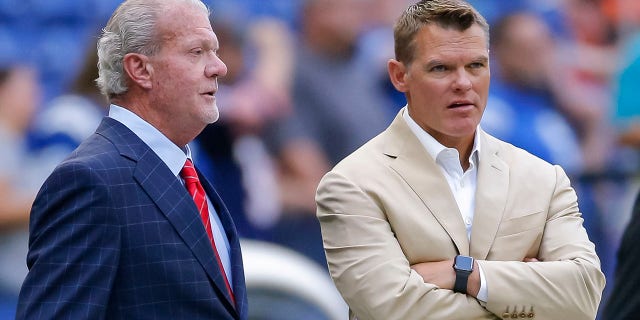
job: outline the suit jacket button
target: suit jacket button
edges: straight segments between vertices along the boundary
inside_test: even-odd
[[[511,315],[509,312],[505,312],[504,314],[503,312],[502,318],[506,319],[510,318],[510,314]]]

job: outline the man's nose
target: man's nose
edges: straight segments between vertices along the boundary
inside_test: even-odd
[[[470,76],[467,71],[465,69],[461,70],[460,70],[454,74],[453,89],[456,90],[465,91],[470,90],[472,86],[472,82]]]
[[[222,77],[226,75],[228,70],[226,65],[217,55],[213,54],[213,56],[211,60],[207,65],[205,68],[205,75],[208,77],[218,77],[218,76]]]

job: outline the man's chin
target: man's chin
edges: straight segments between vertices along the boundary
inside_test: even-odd
[[[219,118],[220,117],[219,112],[217,105],[214,104],[214,105],[207,108],[206,110],[205,119],[206,123],[211,124],[216,122]]]

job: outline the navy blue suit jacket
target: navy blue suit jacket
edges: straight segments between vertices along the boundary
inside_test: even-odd
[[[150,148],[124,125],[110,118],[105,118],[95,133],[78,147],[65,161],[58,166],[44,184],[36,198],[31,212],[28,266],[30,270],[20,292],[17,319],[247,319],[247,300],[239,239],[229,213],[211,185],[203,178],[202,183],[220,218],[230,243],[234,293],[236,305],[232,305],[213,251],[193,200],[179,180]]]

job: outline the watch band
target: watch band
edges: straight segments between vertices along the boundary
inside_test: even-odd
[[[470,274],[470,272],[458,270],[456,270],[456,277],[454,287],[454,292],[462,293],[466,294],[467,292],[467,288],[468,278]]]

